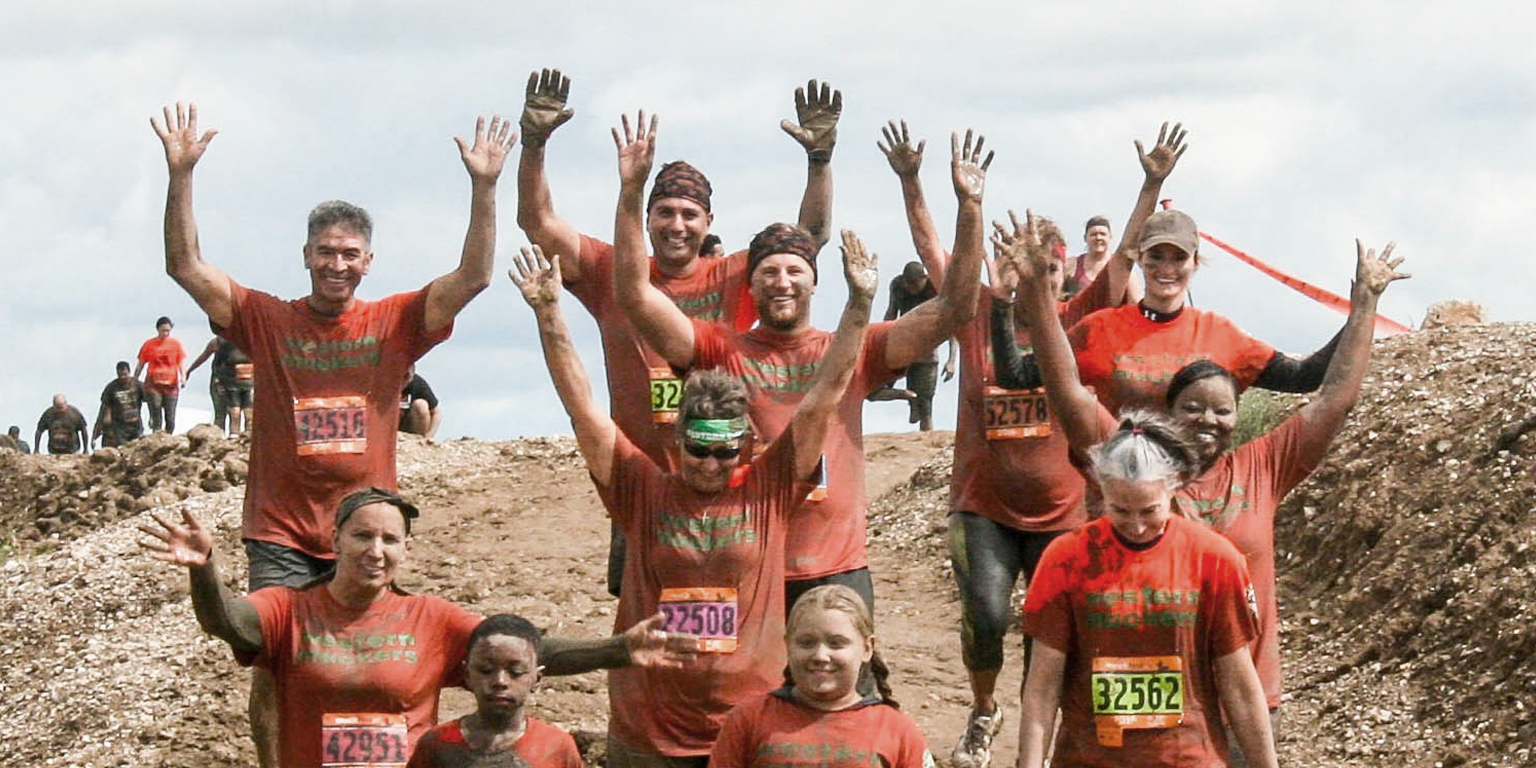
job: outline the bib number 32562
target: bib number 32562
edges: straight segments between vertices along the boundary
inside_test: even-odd
[[[321,765],[325,768],[402,768],[407,764],[408,732],[405,716],[401,714],[373,713],[329,713],[322,716]]]
[[[1156,729],[1177,727],[1182,721],[1185,685],[1182,669],[1182,658],[1177,656],[1153,657],[1098,657],[1093,659],[1090,692],[1099,744],[1116,747],[1122,746],[1122,732],[1127,729]]]

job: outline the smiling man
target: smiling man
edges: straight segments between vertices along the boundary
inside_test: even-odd
[[[470,219],[458,267],[419,290],[368,302],[354,295],[373,260],[371,219],[364,209],[343,201],[323,202],[310,212],[302,262],[310,275],[311,293],[289,302],[245,287],[202,258],[192,206],[192,172],[216,131],[198,134],[196,106],[165,108],[163,122],[150,120],[164,147],[169,176],[164,228],[166,272],[199,303],[215,332],[248,352],[254,364],[257,419],[253,429],[242,535],[250,562],[250,590],[276,585],[297,586],[313,580],[332,564],[333,511],[348,492],[366,486],[394,487],[399,394],[409,365],[450,335],[455,315],[489,283],[494,262],[496,184],[515,135],[501,118],[477,121],[473,144],[454,137],[472,182]],[[253,680],[251,710],[253,736],[262,766],[276,766],[278,737],[272,677],[258,672]]]
[[[786,606],[812,587],[828,583],[842,583],[857,591],[873,611],[873,591],[866,550],[866,507],[862,437],[863,398],[894,379],[909,364],[925,358],[974,316],[983,246],[981,202],[989,154],[982,160],[982,140],[967,132],[963,146],[957,136],[952,139],[952,178],[958,202],[953,273],[935,297],[893,321],[871,324],[851,382],[838,406],[832,430],[823,444],[824,477],[791,519],[786,556]],[[817,288],[816,242],[800,227],[777,222],[757,233],[746,255],[750,288],[759,318],[758,326],[745,332],[689,318],[648,281],[642,251],[635,247],[616,250],[614,296],[643,339],[674,369],[722,367],[743,380],[749,392],[749,415],[755,441],[762,445],[778,437],[802,400],[831,343],[832,334],[811,326],[811,300]],[[643,178],[629,172],[622,180],[616,235],[631,243],[637,240],[639,200]],[[657,131],[642,121],[634,135],[626,121],[623,141],[615,131],[623,174],[628,156],[649,151]]]

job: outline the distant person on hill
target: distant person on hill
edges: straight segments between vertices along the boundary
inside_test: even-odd
[[[48,434],[48,453],[56,454],[88,453],[91,442],[88,425],[84,416],[78,409],[68,403],[64,394],[60,393],[53,396],[52,406],[44,411],[38,420],[33,447],[35,452],[41,452],[41,438],[44,433]]]
[[[1255,586],[1260,630],[1251,647],[1274,730],[1278,731],[1282,696],[1274,535],[1275,514],[1284,496],[1320,464],[1356,399],[1367,371],[1378,298],[1391,282],[1408,276],[1395,271],[1403,259],[1393,259],[1390,243],[1379,256],[1357,243],[1357,263],[1351,289],[1351,310],[1318,394],[1273,430],[1233,450],[1232,443],[1238,420],[1239,386],[1231,372],[1205,359],[1186,365],[1173,376],[1162,404],[1196,450],[1196,470],[1174,493],[1174,511],[1181,516],[1204,523],[1227,536],[1245,556]],[[1041,255],[1026,237],[1011,243],[1008,256],[1024,276],[1024,304],[1038,330],[1035,348],[1051,407],[1079,458],[1116,430],[1116,420],[1080,382],[1065,335],[1054,316],[1047,316]],[[1235,759],[1233,765],[1249,764]]]
[[[464,668],[464,686],[475,696],[475,712],[435,728],[420,739],[406,768],[469,768],[473,766],[516,766],[520,768],[584,768],[581,757],[572,735],[525,714],[530,697],[543,675],[538,651],[543,634],[522,616],[498,614],[485,618],[469,636]]]
[[[400,403],[399,431],[421,435],[429,441],[433,440],[442,420],[442,413],[439,407],[439,401],[428,382],[416,372],[414,364],[408,369],[409,379],[402,391]]]
[[[173,324],[169,317],[161,316],[156,322],[157,335],[144,343],[138,353],[138,365],[132,376],[144,382],[145,401],[149,407],[151,430],[175,433],[175,418],[180,389],[187,378],[186,353],[178,340],[170,336]]]
[[[399,391],[407,366],[449,336],[457,313],[490,282],[494,258],[496,184],[515,135],[501,117],[477,120],[473,143],[455,138],[472,187],[469,220],[458,267],[418,290],[371,301],[356,298],[355,290],[372,265],[372,219],[364,209],[339,200],[322,203],[311,210],[301,254],[312,284],[308,296],[288,301],[244,287],[202,257],[193,210],[192,172],[216,132],[198,133],[196,106],[164,108],[164,122],[150,120],[164,147],[169,179],[164,227],[166,272],[200,305],[214,331],[250,354],[253,362],[256,411],[262,414],[253,425],[242,534],[250,565],[250,587],[305,584],[333,567],[333,514],[343,495],[362,485],[395,486]],[[258,672],[252,681],[252,731],[262,768],[278,765],[278,738],[272,676]]]
[[[119,361],[116,366],[116,376],[104,388],[100,396],[96,433],[104,446],[115,447],[122,446],[140,437],[143,432],[141,409],[146,399],[146,388],[138,379],[132,376],[128,361]]]
[[[214,423],[231,435],[243,433],[249,426],[249,412],[253,401],[254,383],[254,367],[250,358],[232,342],[215,336],[188,368],[188,376],[211,356],[212,362],[209,390],[213,406]]]
[[[874,591],[866,546],[867,532],[862,412],[867,395],[892,380],[909,364],[925,358],[973,316],[984,244],[981,202],[991,153],[983,151],[984,139],[967,130],[964,141],[952,133],[951,177],[957,200],[955,280],[948,281],[935,298],[893,321],[872,324],[854,378],[838,408],[824,449],[826,479],[802,504],[789,531],[786,592],[789,601],[823,583],[844,583],[860,592],[874,611]],[[745,332],[687,317],[647,280],[643,251],[616,249],[614,294],[640,335],[675,369],[722,367],[743,380],[750,395],[750,419],[758,442],[773,440],[784,430],[822,362],[834,335],[812,326],[811,307],[818,277],[815,241],[800,227],[774,222],[754,236],[748,254],[751,294],[757,306],[758,326]],[[655,135],[655,122],[619,139],[621,198],[615,232],[635,237],[643,167],[648,168]]]
[[[0,444],[24,454],[31,454],[31,449],[21,436],[19,426],[11,424],[6,435],[0,436]]]
[[[909,405],[909,423],[918,424],[920,431],[932,431],[932,402],[939,376],[937,353],[934,349],[926,358],[909,364],[905,370],[906,388],[902,389],[889,384],[868,395],[868,401],[907,400]],[[933,283],[929,278],[922,262],[912,261],[906,264],[902,273],[893,278],[888,288],[888,302],[884,320],[892,321],[938,295]],[[951,338],[946,342],[947,355],[943,370],[943,380],[947,382],[953,378],[955,372],[956,354],[955,340]]]
[[[1064,263],[1063,298],[1069,298],[1086,289],[1092,284],[1101,270],[1109,263],[1112,254],[1109,249],[1112,233],[1110,221],[1104,216],[1096,215],[1087,220],[1084,229],[1085,252],[1076,256],[1068,257]],[[1127,285],[1127,301],[1133,303],[1139,301],[1143,295],[1142,281],[1133,274]]]
[[[518,223],[531,243],[563,258],[562,273],[567,287],[596,321],[602,341],[610,413],[641,450],[664,468],[676,467],[674,428],[682,382],[678,372],[638,338],[613,295],[613,246],[583,231],[557,213],[545,173],[546,145],[555,130],[572,118],[574,111],[568,105],[571,81],[557,69],[530,73],[521,121],[524,137],[518,173]],[[690,318],[723,323],[745,331],[758,319],[748,291],[747,251],[739,250],[719,259],[700,258],[713,221],[713,187],[703,172],[680,159],[660,167],[645,202],[644,225],[649,244],[648,279]],[[813,80],[795,92],[796,123],[785,119],[779,126],[805,149],[807,176],[796,221],[810,234],[818,251],[829,238],[833,187],[830,162],[836,142],[843,97],[828,84]],[[624,537],[615,523],[611,530],[608,590],[618,596],[624,563]]]

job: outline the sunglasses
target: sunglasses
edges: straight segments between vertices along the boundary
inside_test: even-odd
[[[742,449],[739,445],[733,446],[713,446],[705,444],[689,442],[683,442],[683,449],[691,456],[702,459],[712,456],[718,460],[724,461],[738,457]]]

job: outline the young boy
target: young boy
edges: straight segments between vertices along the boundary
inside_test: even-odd
[[[434,728],[419,741],[407,768],[467,768],[473,765],[524,765],[534,768],[582,768],[583,763],[571,735],[524,714],[524,704],[542,676],[538,658],[539,630],[521,616],[498,614],[484,619],[469,637],[465,673],[466,685],[476,698],[477,712]]]

